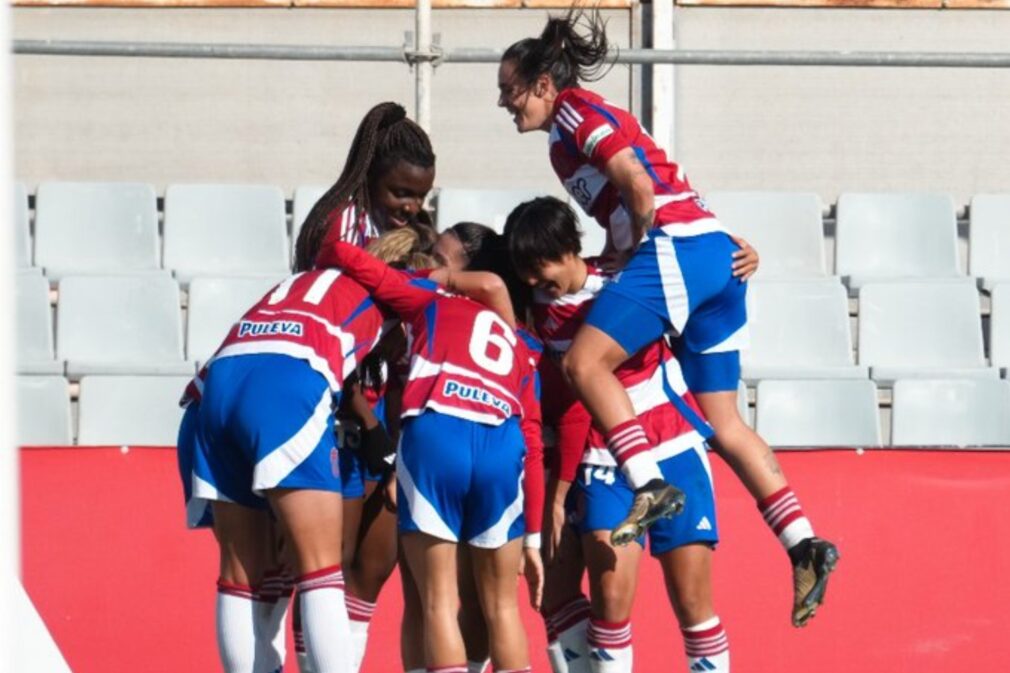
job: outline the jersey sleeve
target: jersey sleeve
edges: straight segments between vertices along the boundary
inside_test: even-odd
[[[562,130],[571,137],[578,149],[580,155],[594,167],[602,172],[607,162],[620,151],[633,145],[631,140],[617,117],[602,106],[583,99],[575,95],[569,95],[560,105],[555,120]]]
[[[526,445],[526,452],[524,462],[524,516],[526,529],[525,547],[539,547],[539,537],[542,527],[545,491],[544,476],[544,453],[542,431],[542,421],[538,391],[539,387],[538,375],[531,358],[524,374],[520,400],[523,410],[521,421],[521,427]],[[530,358],[528,351],[523,357]]]
[[[591,417],[564,379],[557,364],[550,358],[545,357],[540,362],[538,367],[543,387],[542,410],[545,422],[554,428],[555,446],[551,456],[550,467],[552,474],[564,481],[573,482],[585,451],[587,438],[592,422]]]
[[[403,319],[409,321],[419,314],[427,305],[437,297],[436,285],[432,282],[424,279],[416,278],[392,268],[358,247],[339,241],[334,241],[321,249],[316,261],[317,267],[336,267],[342,269],[348,276],[366,289],[376,301],[388,307]]]

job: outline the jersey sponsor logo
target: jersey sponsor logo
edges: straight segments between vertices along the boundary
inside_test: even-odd
[[[486,389],[479,386],[469,385],[452,380],[445,381],[442,393],[447,397],[455,397],[460,399],[479,403],[493,407],[503,412],[505,416],[512,416],[512,407],[508,402],[492,394]]]
[[[281,335],[302,337],[304,331],[303,323],[296,321],[285,320],[265,322],[243,320],[239,322],[238,338]]]
[[[613,134],[613,128],[607,124],[603,124],[595,129],[588,135],[583,144],[582,151],[586,156],[591,157],[598,143],[607,137]]]

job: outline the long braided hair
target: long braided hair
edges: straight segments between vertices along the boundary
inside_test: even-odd
[[[405,109],[395,102],[383,102],[370,109],[359,125],[339,178],[323,195],[310,211],[300,231],[295,248],[295,272],[311,269],[327,232],[331,214],[350,201],[360,213],[370,212],[370,185],[399,162],[403,161],[422,168],[429,168],[435,165],[435,157],[429,138],[423,129],[407,117]]]

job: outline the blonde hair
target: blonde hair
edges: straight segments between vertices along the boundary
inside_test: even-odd
[[[365,250],[378,259],[394,267],[403,267],[415,269],[429,269],[437,266],[433,257],[426,252],[431,246],[431,241],[426,241],[416,229],[409,227],[403,227],[383,234],[369,243]]]

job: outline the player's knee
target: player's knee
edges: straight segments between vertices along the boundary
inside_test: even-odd
[[[562,361],[562,370],[566,378],[570,384],[577,387],[589,380],[593,375],[594,371],[599,367],[599,361],[583,355],[582,351],[576,350],[570,350],[564,357]]]
[[[710,594],[705,587],[696,586],[681,586],[671,593],[672,606],[681,626],[686,627],[698,624],[710,618],[713,613]]]
[[[616,581],[612,582],[606,582],[601,586],[598,597],[594,597],[593,606],[593,612],[600,620],[611,622],[618,622],[629,619],[632,605],[631,600],[634,593],[634,589],[621,582]]]

